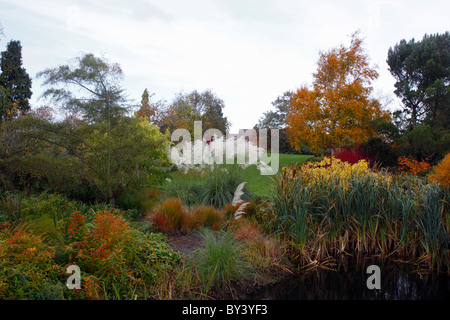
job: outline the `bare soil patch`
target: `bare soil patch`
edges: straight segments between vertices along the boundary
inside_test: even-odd
[[[183,234],[179,233],[167,235],[169,244],[171,245],[173,249],[181,254],[183,258],[187,259],[192,256],[193,252],[197,249],[201,248],[203,246],[203,242],[198,233],[192,232],[193,233]]]

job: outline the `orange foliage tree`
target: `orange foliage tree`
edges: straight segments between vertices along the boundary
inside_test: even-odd
[[[338,146],[346,136],[351,137],[355,144],[360,144],[377,133],[373,124],[375,120],[391,120],[388,112],[383,110],[378,100],[371,97],[373,89],[369,84],[378,77],[377,71],[369,65],[369,59],[362,46],[362,40],[356,31],[351,37],[350,47],[341,46],[334,48],[327,52],[320,52],[317,72],[313,74],[313,83],[312,88],[306,85],[301,86],[293,95],[291,99],[291,106],[287,118],[287,128],[291,144],[299,151],[302,145],[308,145],[313,153],[326,148]]]
[[[140,108],[135,112],[135,116],[143,119],[155,125],[160,125],[161,120],[164,107],[164,101],[151,101],[151,99],[154,94],[149,94],[147,89],[145,89],[142,95],[142,98]]]

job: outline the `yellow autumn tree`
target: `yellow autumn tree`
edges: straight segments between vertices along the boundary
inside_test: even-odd
[[[313,74],[313,82],[312,87],[305,85],[301,86],[293,95],[291,99],[291,106],[286,119],[290,142],[295,149],[300,150],[303,145],[309,146],[312,152],[317,152],[327,148],[339,146],[342,140],[347,136],[351,138],[355,144],[360,144],[376,134],[374,122],[378,120],[390,121],[389,113],[383,110],[378,100],[371,97],[372,90],[371,82],[378,77],[377,71],[369,65],[369,59],[362,46],[363,42],[356,31],[351,37],[351,43],[349,47],[342,45],[325,52],[320,53],[317,72]]]

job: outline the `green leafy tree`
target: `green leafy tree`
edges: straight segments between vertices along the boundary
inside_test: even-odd
[[[225,106],[224,101],[216,96],[212,91],[208,90],[201,92],[195,90],[187,94],[178,93],[171,105],[164,111],[162,119],[160,121],[160,127],[164,130],[168,129],[172,131],[179,128],[184,128],[189,130],[193,135],[194,121],[202,121],[203,128],[203,132],[212,128],[220,130],[224,135],[229,127],[229,122],[222,112]]]
[[[81,113],[82,117],[89,122],[100,122],[105,120],[111,123],[117,118],[125,114],[129,108],[125,106],[126,100],[121,83],[123,79],[123,73],[119,64],[115,63],[110,63],[104,58],[95,57],[91,52],[74,59],[72,65],[69,64],[47,69],[38,73],[37,76],[44,79],[43,85],[49,87],[43,94],[43,96],[50,99],[54,103],[69,111]]]
[[[264,112],[260,118],[255,128],[257,130],[265,128],[268,129],[279,129],[279,153],[289,153],[296,152],[292,147],[289,141],[287,132],[286,127],[287,126],[286,121],[287,115],[291,106],[291,100],[293,93],[292,91],[286,91],[281,95],[277,97],[275,101],[272,102],[272,106],[276,109]],[[271,147],[271,131],[268,131],[268,146],[269,150]]]
[[[95,123],[80,120],[75,125],[70,121],[51,122],[46,119],[35,114],[30,114],[9,122],[5,127],[11,135],[16,137],[15,145],[21,144],[22,148],[14,155],[15,148],[10,149],[6,164],[19,168],[28,175],[48,181],[51,186],[62,186],[66,185],[81,186],[80,182],[85,181],[94,186],[110,204],[114,205],[116,199],[125,193],[135,191],[144,186],[158,183],[165,177],[164,168],[169,166],[166,148],[170,142],[167,136],[163,135],[158,128],[139,118],[133,117],[123,117],[117,118],[113,127],[108,131],[109,124],[106,120]]]
[[[395,79],[395,94],[402,99],[403,105],[403,110],[394,114],[398,117],[406,118],[406,128],[411,129],[420,124],[430,124],[434,130],[440,130],[450,127],[450,35],[448,31],[443,34],[425,35],[421,41],[409,40],[411,41],[402,40],[397,44],[389,49],[388,54],[387,62],[389,66],[389,70]]]
[[[274,101],[272,102],[272,106],[275,107],[275,110],[271,110],[264,112],[257,125],[258,128],[269,128],[282,129],[286,127],[286,121],[287,115],[291,106],[291,100],[293,93],[290,91],[286,91]]]
[[[27,113],[30,109],[29,100],[32,94],[31,87],[31,79],[26,71],[26,69],[22,67],[22,47],[20,41],[11,40],[7,45],[6,51],[2,51],[0,65],[1,69],[0,80],[0,119],[5,119],[15,115],[18,113]]]
[[[49,86],[43,95],[49,98],[56,104],[60,104],[64,109],[81,114],[82,119],[73,123],[68,122],[64,125],[41,121],[35,130],[26,130],[33,139],[43,140],[57,146],[62,153],[55,158],[61,160],[56,167],[64,167],[66,172],[83,172],[98,188],[109,202],[113,205],[118,195],[125,190],[130,189],[135,185],[141,185],[145,179],[150,177],[153,169],[160,172],[154,168],[163,165],[155,163],[165,158],[164,151],[169,140],[159,132],[158,128],[142,121],[141,118],[127,116],[126,98],[121,85],[123,74],[119,64],[109,62],[92,54],[87,54],[74,59],[74,65],[64,65],[42,71],[37,75],[44,78],[44,85]]]
[[[73,65],[64,65],[39,72],[37,76],[45,79],[43,85],[50,86],[43,94],[43,96],[51,99],[53,103],[60,104],[63,108],[73,112],[78,112],[82,114],[83,119],[90,123],[107,123],[107,127],[101,126],[104,131],[98,133],[111,137],[113,127],[120,118],[127,112],[128,108],[124,106],[126,100],[120,83],[123,78],[123,73],[119,64],[115,63],[110,63],[103,58],[96,57],[91,52],[74,59]],[[112,203],[114,199],[112,187],[113,171],[113,149],[112,140],[108,138],[105,147],[108,156],[105,160],[106,175],[104,178],[108,187],[108,197]]]

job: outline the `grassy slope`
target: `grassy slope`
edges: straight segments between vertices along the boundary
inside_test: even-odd
[[[243,180],[247,182],[247,188],[257,196],[264,196],[269,195],[273,184],[273,175],[261,175],[259,171],[254,164],[246,168],[244,172]],[[179,182],[188,184],[202,182],[207,177],[201,177],[198,173],[194,172],[190,172],[186,175],[183,171],[173,172],[173,180]],[[303,155],[283,154],[279,154],[279,167],[289,166],[293,163],[303,163],[312,156],[309,155]]]

